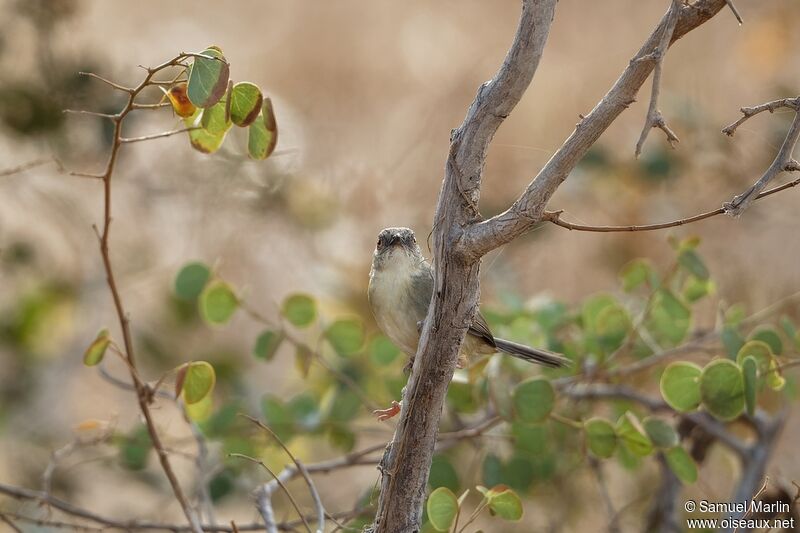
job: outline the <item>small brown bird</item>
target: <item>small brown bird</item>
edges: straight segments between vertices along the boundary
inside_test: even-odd
[[[421,323],[425,319],[433,293],[434,280],[432,267],[423,257],[412,230],[405,228],[387,228],[380,232],[373,258],[368,291],[370,305],[378,326],[413,362],[419,340]],[[550,367],[562,367],[570,364],[569,359],[549,351],[530,347],[494,337],[484,317],[477,311],[461,347],[458,363],[459,368],[465,367],[469,356],[501,352],[529,362]],[[374,412],[381,421],[396,415],[400,407],[398,402],[393,402],[391,408]]]

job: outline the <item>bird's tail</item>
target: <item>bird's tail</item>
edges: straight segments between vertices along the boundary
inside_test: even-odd
[[[500,351],[525,361],[553,368],[558,368],[568,366],[572,363],[568,358],[550,351],[533,348],[507,340],[494,338],[495,346]]]

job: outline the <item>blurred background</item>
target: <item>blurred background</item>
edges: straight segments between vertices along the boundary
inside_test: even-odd
[[[156,65],[181,53],[219,44],[231,64],[232,79],[255,81],[273,100],[280,134],[276,152],[266,163],[247,160],[245,140],[234,135],[216,155],[197,154],[182,135],[124,147],[114,177],[111,253],[143,367],[149,380],[186,360],[206,358],[218,367],[220,393],[257,405],[264,392],[283,398],[305,387],[287,347],[268,365],[252,357],[252,342],[262,327],[241,313],[223,330],[205,327],[171,295],[174,277],[184,263],[199,259],[211,265],[261,313],[274,318],[285,295],[301,291],[316,295],[327,317],[352,312],[371,320],[365,293],[375,236],[385,226],[410,226],[422,240],[429,233],[452,128],[459,126],[479,84],[493,76],[513,37],[519,13],[519,1],[297,2],[109,2],[82,0],[0,0],[0,170],[53,155],[69,170],[95,172],[103,168],[111,141],[110,124],[102,119],[61,113],[66,108],[116,112],[125,96],[76,73],[87,70],[130,86],[144,74],[136,65]],[[639,160],[632,156],[646,113],[649,89],[603,136],[553,198],[549,209],[563,209],[565,220],[591,224],[645,224],[681,218],[718,207],[755,181],[775,156],[792,115],[785,110],[751,119],[730,139],[719,130],[739,117],[739,108],[797,94],[800,83],[800,4],[792,0],[738,1],[745,24],[740,27],[727,9],[676,44],[666,58],[660,108],[682,142],[672,151],[659,130],[652,131]],[[127,432],[136,427],[138,416],[130,394],[111,386],[81,363],[81,353],[102,326],[117,329],[93,230],[103,216],[100,184],[64,175],[51,164],[0,179],[0,481],[36,488],[52,451],[73,440],[77,425],[96,419]],[[547,49],[530,90],[494,138],[484,175],[481,209],[485,217],[505,209],[612,84],[668,7],[668,1],[560,1]],[[649,257],[656,265],[672,257],[666,232],[592,235],[544,225],[484,259],[481,301],[496,309],[551,297],[572,306],[595,292],[613,289],[620,267],[635,257]],[[717,295],[697,321],[713,324],[716,301],[739,302],[756,311],[800,290],[800,222],[795,191],[788,191],[755,204],[739,221],[720,216],[670,233],[702,238],[701,251],[717,283]],[[154,459],[133,478],[112,445],[74,457],[55,478],[57,493],[110,515],[181,518],[177,504],[164,505],[165,483]],[[232,478],[219,514],[255,518],[247,493],[261,474],[254,470],[248,479]],[[139,112],[126,122],[126,137],[168,130],[180,125],[169,109]],[[333,510],[346,508],[378,479],[375,470],[363,468],[351,479],[352,491],[335,490],[326,503]],[[792,419],[773,463],[787,478],[800,478],[786,443],[798,431],[798,421]],[[192,437],[167,405],[157,413],[160,424],[177,444]],[[390,438],[391,427],[363,419],[357,436],[363,444]],[[323,458],[312,441],[295,446]],[[191,471],[193,462],[177,460],[182,476]],[[108,370],[122,377],[125,368],[112,361]]]

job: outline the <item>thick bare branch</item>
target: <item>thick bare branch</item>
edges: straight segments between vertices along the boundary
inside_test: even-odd
[[[668,12],[611,89],[588,115],[584,117],[570,136],[556,152],[523,193],[507,211],[466,229],[461,245],[465,254],[474,258],[479,258],[492,250],[509,242],[529,229],[540,220],[548,201],[556,190],[600,136],[634,100],[637,93],[654,68],[653,61],[635,60],[646,57],[656,51],[663,31],[670,22],[670,16]],[[709,20],[726,5],[724,0],[700,0],[689,6],[682,7],[672,37],[672,43]]]
[[[788,107],[795,110],[795,116],[790,126],[782,145],[770,166],[766,169],[761,178],[745,191],[723,205],[725,213],[738,218],[760,194],[763,189],[777,176],[786,171],[795,171],[800,165],[791,157],[800,137],[800,97],[788,99],[771,102],[752,108],[742,108],[743,117],[723,130],[727,135],[732,135],[740,124],[755,114],[768,110],[772,112],[779,107]]]
[[[515,107],[531,80],[539,63],[554,15],[556,0],[524,0],[518,30],[504,62],[492,80],[482,85],[461,126],[453,131],[444,180],[434,220],[435,294],[423,329],[410,379],[406,389],[401,415],[392,443],[387,449],[381,464],[381,492],[373,530],[385,533],[418,531],[421,525],[422,507],[445,394],[455,368],[459,348],[477,306],[479,264],[452,259],[455,252],[454,231],[476,220],[481,175],[488,145],[501,122]]]

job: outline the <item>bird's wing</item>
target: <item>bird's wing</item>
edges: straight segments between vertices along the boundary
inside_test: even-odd
[[[411,308],[417,311],[417,320],[424,320],[430,304],[434,288],[434,282],[432,269],[426,262],[422,262],[420,270],[411,275],[411,289],[408,293],[408,297],[411,301]]]
[[[483,339],[488,344],[493,347],[495,346],[495,341],[492,333],[485,319],[479,311],[477,311],[473,321],[468,331],[468,333]]]

